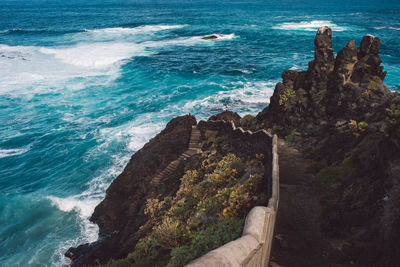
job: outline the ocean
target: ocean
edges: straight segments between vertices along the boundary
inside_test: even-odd
[[[337,52],[353,38],[359,46],[362,37],[368,33],[378,36],[382,42],[380,54],[387,74],[385,81],[390,89],[400,91],[400,1],[295,1],[187,1],[133,1],[101,0],[97,1],[25,0],[2,0],[0,4],[0,266],[61,266],[69,263],[63,256],[68,247],[97,240],[98,228],[88,220],[96,205],[104,198],[107,187],[122,170],[132,154],[158,133],[172,117],[190,113],[203,120],[228,108],[241,114],[256,114],[266,106],[282,71],[287,69],[306,70],[308,61],[313,59],[313,43],[317,28],[324,25],[333,28],[333,49]],[[201,37],[213,34],[219,37],[215,40],[202,40]]]

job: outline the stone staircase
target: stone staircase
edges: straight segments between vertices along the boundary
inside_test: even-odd
[[[168,166],[154,177],[151,182],[154,186],[156,186],[160,184],[168,177],[174,172],[175,172],[181,161],[186,159],[200,152],[201,145],[200,142],[200,136],[201,134],[199,129],[194,125],[192,128],[189,144],[188,149],[184,152],[175,160],[169,163]]]

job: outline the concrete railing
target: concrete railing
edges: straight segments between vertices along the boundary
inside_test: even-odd
[[[268,266],[269,262],[275,224],[276,216],[279,204],[279,173],[277,136],[275,134],[272,139],[272,170],[271,193],[271,198],[269,199],[268,206],[256,206],[250,211],[246,218],[244,229],[241,237],[222,246],[209,252],[203,256],[191,262],[185,266],[192,267],[213,267],[236,266],[251,267]],[[238,130],[233,123],[232,124],[234,130]],[[247,131],[250,136],[255,134]],[[239,131],[244,132],[241,128]]]

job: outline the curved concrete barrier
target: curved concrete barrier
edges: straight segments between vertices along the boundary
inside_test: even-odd
[[[226,267],[230,266],[253,267],[268,266],[269,262],[275,224],[276,216],[279,204],[279,176],[278,153],[278,140],[275,134],[272,139],[272,163],[271,196],[267,206],[256,206],[250,211],[246,218],[244,229],[241,237],[209,252],[203,256],[187,264],[188,267]],[[215,123],[217,127],[223,126],[231,128],[235,133],[240,132],[240,135],[246,135],[259,141],[260,139],[267,136],[271,139],[271,135],[264,130],[253,133],[249,131],[245,131],[241,128],[236,128],[233,122],[230,123],[217,121]]]

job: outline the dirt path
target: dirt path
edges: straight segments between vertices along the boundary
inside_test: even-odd
[[[279,140],[280,187],[280,201],[275,231],[275,238],[271,256],[270,266],[300,267],[305,266],[309,267],[318,266],[352,266],[343,262],[343,255],[340,250],[340,241],[335,241],[326,239],[320,229],[321,215],[321,208],[319,200],[324,191],[312,184],[312,176],[306,172],[307,163],[299,151],[288,146],[283,140]]]

